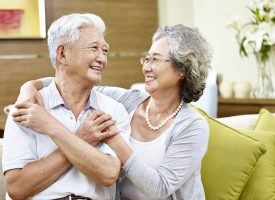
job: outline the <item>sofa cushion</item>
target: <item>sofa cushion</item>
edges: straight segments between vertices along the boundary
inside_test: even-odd
[[[266,153],[260,157],[257,164],[255,169],[244,188],[239,200],[265,199],[274,200],[275,198],[275,142],[275,133],[271,132],[257,131],[246,131],[245,133],[251,136],[264,144],[266,149]]]
[[[202,167],[201,171],[203,184],[205,189],[206,199],[215,200],[225,199],[228,200],[234,200],[238,199],[244,187],[252,173],[260,156],[265,153],[265,148],[263,144],[256,140],[248,136],[243,134],[237,130],[233,129],[226,125],[221,123],[205,114],[203,111],[199,110],[205,117],[208,121],[210,129],[210,135],[208,147],[208,150],[202,162]]]
[[[257,114],[249,114],[245,115],[241,115],[226,117],[221,118],[217,118],[218,121],[222,123],[227,125],[236,129],[240,129],[253,130],[255,127],[255,125],[259,117],[259,115]]]
[[[268,109],[262,108],[259,113],[259,117],[258,119],[255,127],[254,130],[267,131],[275,131],[275,116],[271,115],[273,114],[267,110]]]

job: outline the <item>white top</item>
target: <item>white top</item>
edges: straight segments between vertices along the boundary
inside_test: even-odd
[[[22,168],[29,163],[42,159],[57,149],[57,145],[46,135],[40,134],[29,129],[21,126],[13,121],[11,116],[9,116],[5,128],[5,135],[3,143],[3,170],[4,172],[11,169]],[[128,140],[129,139],[130,129],[128,115],[124,107],[119,103],[99,92],[92,90],[86,107],[76,120],[73,114],[65,105],[58,91],[54,82],[52,82],[49,86],[44,88],[41,92],[46,109],[54,116],[62,122],[70,131],[75,132],[86,117],[89,110],[94,109],[99,109],[111,115],[116,122],[116,124],[121,134]],[[75,168],[73,167],[48,188],[28,199],[44,200],[59,198],[66,196],[73,193],[77,195],[88,197],[92,199],[114,199],[115,193],[115,184],[109,187],[105,187],[95,183]],[[103,143],[97,146],[100,151],[113,155],[115,154],[110,147]]]
[[[163,159],[165,155],[167,134],[171,131],[171,127],[170,127],[157,138],[152,141],[146,142],[144,142],[137,140],[130,136],[130,144],[135,153],[140,159],[142,161],[149,166],[155,169],[157,169],[163,160]],[[129,199],[142,200],[149,200],[144,194],[143,192],[142,192],[136,187],[134,185],[128,178],[123,178],[123,179],[120,184],[122,199],[125,198]],[[132,120],[132,117],[136,109],[132,111],[130,115]]]
[[[157,169],[161,163],[165,155],[166,144],[165,143],[167,135],[166,132],[170,130],[168,130],[155,140],[148,142],[142,142],[130,137],[130,143],[133,149],[137,155],[140,159],[142,161],[149,166],[150,166],[155,169]],[[127,178],[124,178],[121,183],[121,191],[122,197],[125,197],[129,199],[142,200],[149,200],[139,189],[135,187],[131,181]]]

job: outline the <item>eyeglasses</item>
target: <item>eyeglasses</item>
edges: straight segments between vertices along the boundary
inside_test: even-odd
[[[148,64],[150,63],[154,65],[158,65],[163,62],[169,62],[172,60],[166,59],[160,59],[155,57],[151,57],[147,56],[148,57],[141,57],[140,59],[140,63],[143,65]]]

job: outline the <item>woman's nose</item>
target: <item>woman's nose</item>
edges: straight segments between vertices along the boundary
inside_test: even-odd
[[[153,71],[152,70],[152,65],[149,63],[151,62],[147,63],[144,63],[142,67],[143,72]]]

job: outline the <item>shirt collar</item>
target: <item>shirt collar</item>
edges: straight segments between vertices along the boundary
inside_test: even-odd
[[[48,85],[49,95],[49,107],[52,109],[59,106],[65,106],[65,104],[56,86],[55,80],[54,82],[53,80],[49,86]]]
[[[50,109],[51,109],[55,108],[59,106],[63,106],[67,108],[67,107],[64,102],[63,99],[60,94],[56,86],[55,80],[54,82],[53,80],[49,86],[48,85],[49,93],[49,103]],[[99,109],[98,99],[98,95],[96,91],[93,89],[92,89],[86,105],[85,109],[91,108],[95,109]]]
[[[92,89],[90,95],[86,106],[85,109],[89,107],[94,108],[92,109],[100,110],[98,102],[98,93],[94,90],[96,89]]]

